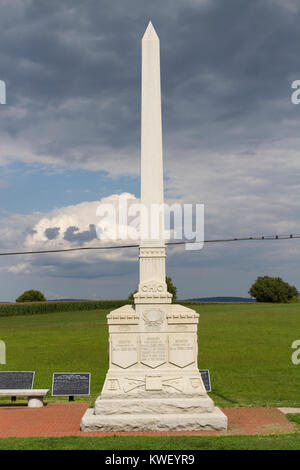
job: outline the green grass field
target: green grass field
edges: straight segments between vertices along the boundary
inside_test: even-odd
[[[300,304],[202,304],[194,307],[200,313],[199,330],[199,368],[210,369],[213,392],[210,395],[218,406],[281,406],[300,407],[300,366],[293,365],[291,361],[291,345],[293,341],[300,338]],[[101,391],[108,364],[108,337],[106,321],[107,310],[87,310],[70,312],[50,313],[39,315],[0,317],[0,339],[6,341],[7,353],[7,365],[0,365],[0,370],[36,370],[35,387],[50,388],[53,372],[92,372],[90,404]],[[222,438],[200,438],[202,443],[213,441],[215,446],[232,445],[236,436],[227,436]],[[166,438],[162,448],[186,448],[184,443],[188,438]],[[254,437],[246,437],[250,444],[256,441],[258,446],[269,446],[267,437],[260,437],[257,442]],[[79,449],[83,445],[93,446],[92,441],[82,441],[78,438],[69,438]],[[300,449],[299,432],[290,437]],[[278,436],[277,443],[288,441],[288,436]],[[43,448],[44,439],[34,440]],[[102,443],[116,441],[100,438]],[[274,444],[277,438],[273,436],[269,438]],[[0,403],[5,403],[8,399],[2,398]],[[67,398],[54,399],[67,402]],[[48,439],[55,446],[56,440]],[[23,446],[24,439],[17,441]],[[167,442],[176,447],[167,447]],[[49,395],[48,400],[55,400]],[[86,396],[80,400],[87,401]]]

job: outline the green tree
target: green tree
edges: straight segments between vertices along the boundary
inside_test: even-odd
[[[40,291],[36,290],[30,290],[26,291],[16,299],[16,302],[31,302],[46,301],[46,299],[42,293]]]
[[[173,296],[173,300],[176,300],[177,298],[177,289],[173,283],[171,277],[166,277],[166,281],[167,287],[168,292],[172,294]],[[129,301],[133,301],[134,299],[134,295],[136,292],[136,291],[129,293],[128,299]]]
[[[171,277],[166,277],[167,288],[168,292],[172,294],[173,296],[173,300],[176,300],[177,298],[177,289],[173,283]]]
[[[264,276],[262,277],[258,277],[249,290],[249,294],[253,297],[259,302],[284,303],[299,301],[299,293],[295,286],[290,285],[279,277],[274,277]]]
[[[128,300],[132,302],[133,302],[134,298],[134,293],[135,295],[136,291],[134,291],[130,293],[128,297]]]

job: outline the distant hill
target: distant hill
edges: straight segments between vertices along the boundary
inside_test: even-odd
[[[205,298],[200,298],[184,299],[189,301],[208,302],[256,302],[256,300],[255,299],[239,297],[209,297]]]
[[[47,299],[48,302],[65,302],[69,301],[68,302],[72,301],[73,302],[79,301],[83,302],[81,301],[87,301],[91,299],[78,299],[66,298],[64,299]]]
[[[65,299],[46,299],[47,302],[76,302],[76,301],[80,302],[84,301],[88,301],[88,299],[72,299],[67,298]],[[15,303],[15,301],[0,301],[0,303],[6,304],[7,303]]]

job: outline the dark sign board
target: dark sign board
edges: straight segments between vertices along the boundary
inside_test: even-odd
[[[90,395],[90,373],[53,373],[52,396],[69,396],[86,395]]]
[[[206,370],[199,370],[200,373],[206,390],[207,392],[211,392],[211,387],[210,374],[209,370],[205,369]]]
[[[34,378],[35,372],[19,371],[0,371],[0,389],[5,390],[28,389],[32,389],[33,385]]]

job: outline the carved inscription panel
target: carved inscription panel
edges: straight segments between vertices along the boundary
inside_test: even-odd
[[[165,363],[167,359],[167,340],[166,335],[152,334],[142,334],[141,337],[141,363],[142,363],[152,368],[155,368]]]
[[[169,359],[170,363],[182,368],[194,362],[195,362],[195,349],[196,345],[195,340],[195,335],[191,334],[174,334],[169,336]]]
[[[112,344],[111,345],[111,362],[116,365],[122,368],[127,368],[137,363],[138,357],[137,336],[128,334],[116,334],[111,337]]]

